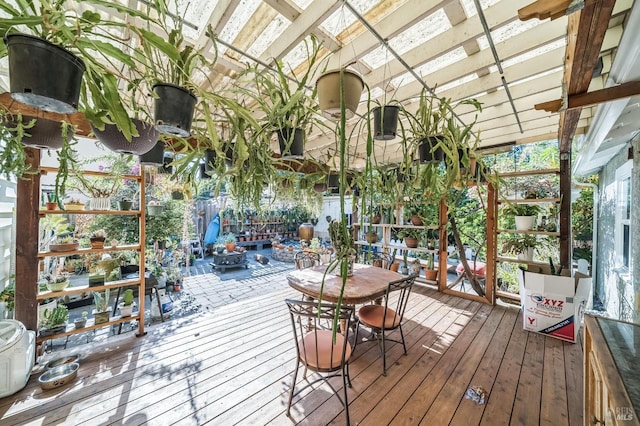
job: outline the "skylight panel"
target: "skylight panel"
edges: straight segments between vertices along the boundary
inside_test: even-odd
[[[399,54],[402,54],[442,33],[451,28],[451,25],[444,11],[440,8],[438,11],[428,16],[390,40],[389,46]]]
[[[262,0],[242,0],[236,8],[230,19],[218,36],[220,39],[228,43],[232,43],[247,23],[250,18],[262,2]],[[220,54],[224,54],[227,49],[225,46],[220,46]]]
[[[290,22],[283,17],[282,15],[278,14],[265,29],[262,33],[250,47],[246,52],[255,57],[260,57],[265,50],[282,34],[289,24]]]
[[[184,19],[183,32],[185,38],[195,40],[206,30],[207,20],[211,15],[218,1],[198,0],[170,0],[168,3],[168,11]]]
[[[332,35],[337,36],[352,24],[358,20],[356,16],[345,6],[342,6],[335,11],[332,15],[323,22],[322,27]],[[350,5],[354,7],[359,14],[363,15],[376,4],[379,0],[351,0]]]
[[[461,85],[472,81],[478,78],[477,74],[475,73],[468,75],[460,78],[451,82],[447,83],[437,87],[437,93],[441,93],[445,91]]]
[[[495,44],[499,43],[510,38],[528,30],[540,24],[540,21],[535,19],[526,21],[522,21],[516,20],[510,23],[491,31],[492,39]]]
[[[477,11],[474,0],[462,0],[461,2],[466,14],[468,18],[477,15]],[[483,10],[485,10],[489,7],[499,2],[499,0],[480,0],[480,3]],[[504,2],[506,7],[507,0],[503,0],[503,4]]]
[[[517,64],[555,49],[565,46],[565,39],[560,39],[520,55],[510,58],[501,62],[504,68]]]
[[[459,47],[426,63],[414,69],[418,74],[425,77],[443,68],[461,60],[467,57],[467,55],[463,47]]]
[[[382,66],[392,60],[394,56],[388,52],[387,48],[383,45],[380,46],[361,58],[360,59],[365,63],[372,69],[376,69]]]

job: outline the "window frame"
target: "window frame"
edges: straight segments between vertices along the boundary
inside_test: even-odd
[[[631,240],[630,236],[632,235],[630,213],[632,208],[627,207],[633,205],[632,188],[633,183],[631,177],[633,161],[629,160],[617,169],[615,175],[616,184],[615,207],[615,242],[614,246],[615,254],[615,267],[623,271],[628,271],[631,267],[630,244]],[[626,251],[627,255],[627,264],[625,264],[625,248],[624,235],[625,227],[628,227],[628,235]]]

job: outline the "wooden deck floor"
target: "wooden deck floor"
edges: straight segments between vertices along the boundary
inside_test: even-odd
[[[82,352],[81,367],[76,381],[56,391],[41,391],[34,374],[26,388],[11,397],[0,399],[0,424],[66,424],[99,425],[114,424],[252,425],[297,423],[312,425],[345,423],[343,407],[327,386],[320,386],[294,402],[291,421],[285,414],[287,395],[295,362],[295,348],[283,299],[298,295],[286,285],[283,272],[253,281],[254,296],[244,290],[245,298],[193,315],[151,327],[144,339],[126,335],[108,339],[105,345],[76,347],[72,352]],[[401,345],[392,345],[388,350],[388,376],[382,376],[380,354],[376,344],[359,344],[350,368],[353,387],[349,393],[352,424],[496,425],[517,424],[582,425],[582,350],[580,346],[522,331],[520,311],[514,308],[493,307],[416,287],[409,303],[404,330],[409,354],[403,357]],[[221,281],[212,275],[201,275],[184,284],[186,291],[223,292],[243,282]],[[481,386],[489,393],[486,403],[481,406],[464,397],[469,386]]]

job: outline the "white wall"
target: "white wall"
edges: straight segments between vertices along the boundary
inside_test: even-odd
[[[318,223],[314,228],[314,236],[321,238],[325,238],[329,236],[328,231],[328,222],[325,217],[329,216],[333,219],[338,219],[340,216],[340,196],[325,196],[323,202],[322,210],[318,217]],[[352,197],[348,195],[345,199],[345,214],[352,214]]]

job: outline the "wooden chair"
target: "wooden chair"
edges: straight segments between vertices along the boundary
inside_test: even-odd
[[[358,321],[356,325],[356,331],[361,324],[367,327],[371,330],[373,336],[379,343],[383,360],[383,375],[386,375],[386,341],[390,341],[402,343],[405,356],[407,353],[402,327],[402,323],[403,317],[412,287],[414,283],[416,275],[409,275],[408,277],[393,281],[388,284],[384,299],[384,305],[373,304],[361,307],[358,311]],[[394,330],[399,329],[401,340],[390,339],[386,337],[386,333]]]
[[[353,351],[352,345],[349,341],[350,322],[353,317],[354,307],[342,305],[338,311],[337,305],[329,303],[322,303],[319,307],[317,302],[301,301],[288,299],[284,301],[288,305],[297,353],[297,359],[290,391],[286,415],[289,416],[293,398],[309,387],[320,381],[324,381],[328,385],[344,406],[346,418],[346,424],[350,425],[348,405],[347,386],[351,387],[348,365]],[[338,329],[333,343],[333,330],[324,326],[328,324],[333,324],[334,315],[339,319],[338,323],[345,324],[345,331],[344,335]],[[328,380],[329,378],[342,376],[344,394],[342,398]],[[308,382],[305,386],[295,391],[297,376],[300,364],[304,367],[303,378]],[[307,370],[315,372],[319,377],[310,382],[307,378]],[[308,327],[309,322],[312,322],[312,328]]]
[[[297,251],[294,256],[294,262],[296,269],[304,269],[312,267],[320,264],[320,257],[319,253],[307,251]]]

